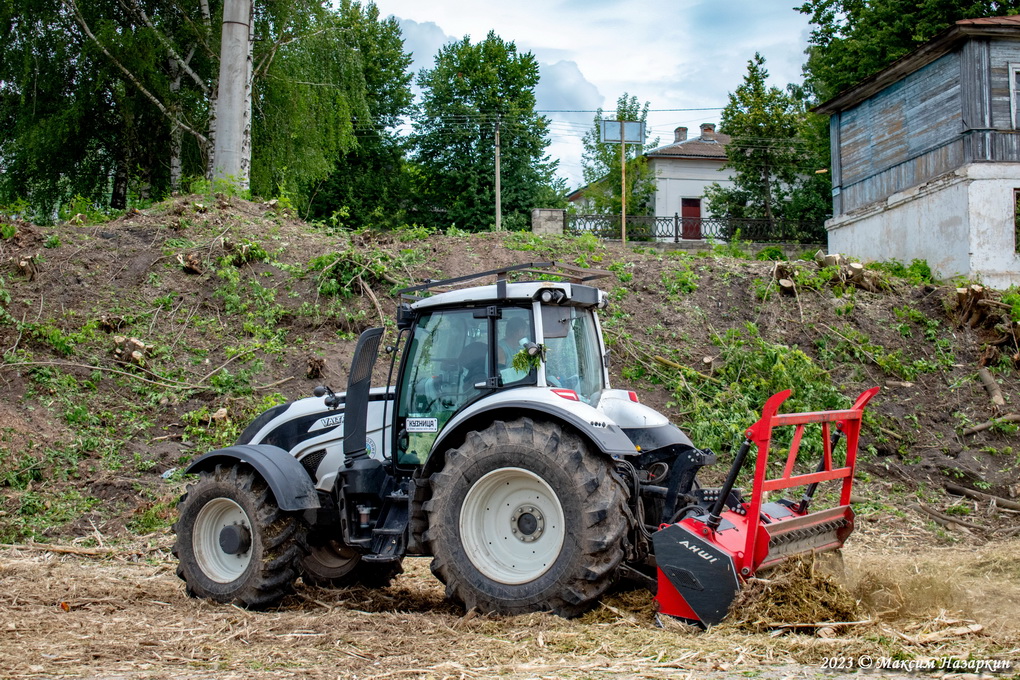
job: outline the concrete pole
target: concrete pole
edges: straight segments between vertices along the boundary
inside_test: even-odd
[[[497,115],[495,130],[495,231],[502,231],[501,218],[501,170],[500,166],[501,160],[500,131],[500,120]]]
[[[621,243],[626,246],[626,176],[625,153],[625,123],[621,118],[620,123],[621,159]]]
[[[233,182],[243,189],[248,187],[247,165],[244,160],[245,115],[247,106],[249,37],[251,28],[252,0],[225,0],[222,29],[215,142],[212,178]]]

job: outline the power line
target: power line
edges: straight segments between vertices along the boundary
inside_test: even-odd
[[[648,109],[647,112],[677,112],[698,111],[721,110],[726,107],[704,107],[702,108],[682,108],[660,109]],[[605,109],[597,109],[593,110],[535,110],[536,113],[615,113],[616,112]]]

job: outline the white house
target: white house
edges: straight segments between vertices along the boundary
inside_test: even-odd
[[[688,139],[688,127],[676,127],[673,142],[653,149],[644,154],[655,178],[656,186],[654,201],[655,215],[662,217],[671,217],[677,214],[686,219],[683,223],[684,238],[701,238],[700,219],[707,214],[707,202],[704,196],[705,188],[715,182],[725,186],[732,186],[732,171],[721,169],[726,161],[725,149],[730,140],[729,136],[715,131],[715,124],[701,124],[701,136]],[[586,187],[581,187],[568,195],[568,199],[583,213],[588,207],[589,201],[584,194]]]
[[[701,136],[689,139],[687,127],[676,127],[673,143],[650,150],[645,155],[656,179],[655,214],[661,216],[670,216],[678,213],[683,218],[701,218],[707,214],[707,202],[704,196],[705,189],[714,182],[724,186],[733,186],[732,170],[722,168],[726,161],[726,146],[730,141],[730,135],[715,132],[715,125],[706,123],[700,126]],[[684,238],[698,238],[687,227]],[[690,221],[684,224],[698,224]]]

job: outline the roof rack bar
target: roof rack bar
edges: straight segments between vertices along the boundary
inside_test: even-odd
[[[612,273],[605,270],[587,269],[570,264],[551,261],[535,262],[509,266],[468,275],[441,280],[427,280],[423,283],[399,290],[398,293],[406,296],[412,293],[455,284],[495,275],[498,281],[505,281],[507,274],[511,272],[526,272],[538,274],[553,274],[578,282],[588,281],[608,276]],[[563,272],[545,271],[554,268],[564,270]]]

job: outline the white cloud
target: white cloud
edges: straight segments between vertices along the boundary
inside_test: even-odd
[[[616,99],[625,92],[651,104],[651,109],[686,109],[725,106],[727,94],[738,86],[744,75],[747,62],[757,50],[766,58],[772,83],[781,86],[799,79],[809,27],[807,18],[793,10],[789,3],[763,0],[523,0],[480,3],[475,0],[444,0],[427,4],[417,0],[375,0],[382,14],[399,17],[407,48],[414,53],[414,70],[431,67],[436,50],[451,40],[469,35],[473,41],[482,40],[491,29],[505,40],[515,42],[519,50],[532,52],[541,65],[542,81],[536,93],[540,109],[589,109],[614,107]],[[550,155],[561,159],[561,172],[573,187],[580,183],[580,136],[591,123],[593,113],[572,115],[552,114]],[[653,112],[648,119],[653,134],[668,142],[675,126],[718,121],[719,110]]]

